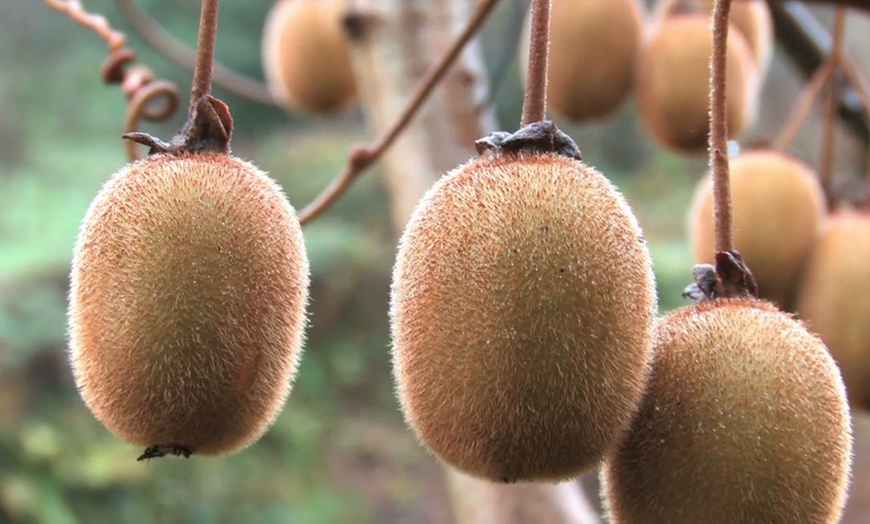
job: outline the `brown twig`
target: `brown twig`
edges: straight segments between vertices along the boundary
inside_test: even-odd
[[[785,152],[791,144],[805,121],[813,105],[834,71],[833,63],[825,62],[821,67],[817,69],[809,81],[804,87],[792,109],[788,120],[774,141],[773,146],[775,150]]]
[[[344,169],[322,193],[300,211],[299,216],[300,223],[304,226],[330,208],[362,173],[377,161],[409,124],[432,92],[458,57],[467,43],[472,39],[500,0],[481,0],[476,10],[461,33],[438,63],[420,82],[397,120],[386,132],[371,144],[354,148],[349,157],[348,163]]]
[[[200,99],[210,95],[213,75],[213,67],[219,12],[219,0],[203,0],[200,19],[196,62],[191,92],[190,107],[192,111]]]
[[[730,191],[730,177],[727,150],[728,135],[726,105],[726,71],[727,41],[731,0],[716,0],[713,13],[710,94],[710,159],[713,181],[715,228],[715,248],[717,252],[728,252],[732,250],[733,243],[732,224],[732,207]]]
[[[551,0],[533,0],[531,12],[531,24],[529,58],[521,125],[525,126],[545,119],[546,113],[547,80],[550,22],[550,16]]]
[[[839,66],[844,34],[846,9],[841,7],[836,10],[833,34],[833,46],[828,61],[831,65],[833,71],[828,82],[829,88],[825,115],[822,148],[819,173],[821,185],[826,195],[829,206],[831,203],[831,184],[833,176],[834,162],[835,122],[838,105],[839,93],[837,82],[838,78],[837,73]]]
[[[196,52],[183,44],[163,29],[158,23],[139,7],[135,0],[116,0],[118,7],[135,32],[150,46],[170,61],[184,68],[193,69],[196,63]],[[277,106],[277,102],[268,89],[262,82],[233,71],[216,61],[213,66],[213,84],[231,93],[264,105]]]
[[[98,35],[108,45],[110,52],[116,51],[124,47],[126,40],[126,36],[122,33],[113,29],[104,16],[93,14],[86,12],[81,4],[78,0],[45,0],[46,4],[55,11],[65,14],[75,22],[89,29]]]

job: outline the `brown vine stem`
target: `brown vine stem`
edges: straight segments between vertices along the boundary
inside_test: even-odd
[[[135,0],[116,0],[118,7],[135,32],[151,47],[170,61],[184,68],[193,69],[196,63],[196,52],[179,41],[166,31],[137,4]],[[213,84],[233,94],[264,105],[277,106],[277,102],[268,89],[262,82],[238,73],[215,61],[213,67]]]
[[[81,4],[78,0],[45,0],[46,4],[55,11],[65,14],[77,23],[89,29],[98,35],[108,46],[110,51],[115,51],[123,48],[126,42],[126,36],[122,33],[113,29],[109,24],[106,18],[101,15],[97,15],[86,12]]]
[[[832,204],[830,192],[834,168],[835,122],[837,113],[839,94],[837,73],[839,66],[844,34],[846,14],[845,8],[839,7],[836,11],[836,16],[834,24],[832,49],[828,61],[831,65],[832,72],[828,80],[829,89],[827,97],[827,104],[824,121],[823,139],[819,173],[821,185],[828,199],[828,205]]]
[[[800,130],[818,96],[834,72],[834,65],[827,60],[823,65],[816,70],[810,80],[805,86],[792,109],[788,120],[774,141],[773,145],[774,149],[783,152],[789,147]]]
[[[546,100],[549,41],[551,0],[533,0],[531,12],[531,27],[528,71],[524,99],[521,126],[544,120],[546,116]]]
[[[300,211],[299,220],[303,226],[319,216],[331,207],[362,173],[377,161],[388,149],[413,119],[424,103],[461,53],[465,46],[474,36],[497,5],[499,0],[481,0],[466,26],[434,68],[420,81],[401,114],[391,127],[371,144],[355,147],[349,156],[348,163],[344,169],[322,193]]]
[[[728,135],[726,105],[726,73],[727,41],[731,0],[716,0],[713,13],[710,94],[710,159],[713,181],[715,228],[715,248],[717,252],[727,252],[733,250],[732,211],[730,188],[730,177],[727,150]]]
[[[201,12],[197,50],[197,56],[191,92],[190,109],[192,111],[200,99],[211,95],[214,57],[219,13],[219,0],[203,0]]]

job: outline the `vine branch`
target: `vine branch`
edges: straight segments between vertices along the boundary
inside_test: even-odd
[[[837,71],[838,72],[843,42],[846,14],[845,8],[839,7],[836,11],[833,34],[833,46],[828,61],[831,65],[831,73],[828,80],[829,88],[824,123],[823,140],[819,173],[821,185],[825,193],[829,207],[831,203],[831,182],[833,177],[834,159],[835,124],[839,95]]]
[[[543,121],[546,116],[547,80],[550,22],[550,16],[551,0],[533,0],[531,11],[531,27],[529,57],[529,62],[521,125],[525,126],[535,122]]]
[[[420,81],[401,114],[391,127],[371,144],[355,147],[349,156],[348,163],[343,170],[324,191],[299,212],[299,221],[303,226],[319,216],[331,207],[359,176],[381,157],[411,122],[426,100],[456,60],[466,45],[474,36],[486,20],[500,0],[481,0],[476,10],[465,27],[435,67]]]
[[[726,105],[726,71],[727,41],[731,0],[716,0],[713,15],[713,29],[711,61],[710,100],[710,160],[713,182],[715,227],[715,251],[720,252],[728,252],[733,249],[732,216],[732,207],[730,191],[730,177],[727,150],[728,135]]]
[[[199,100],[210,95],[213,75],[213,68],[219,12],[219,0],[203,0],[200,19],[196,61],[191,92],[190,108],[193,109]]]
[[[815,71],[809,81],[804,87],[792,109],[788,120],[774,141],[773,148],[784,153],[791,144],[805,121],[813,105],[834,71],[834,66],[831,62],[827,61]]]

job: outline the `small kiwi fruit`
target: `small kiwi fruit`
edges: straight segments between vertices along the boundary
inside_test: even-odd
[[[288,395],[301,355],[308,296],[309,268],[299,221],[279,186],[255,166],[225,154],[199,153],[178,155],[156,154],[128,165],[106,183],[87,211],[74,249],[69,308],[70,357],[75,381],[87,406],[111,432],[130,443],[149,447],[144,457],[178,454],[219,455],[235,452],[259,438],[273,422]]]
[[[550,47],[548,73],[547,102],[553,113],[576,122],[600,120],[608,117],[618,110],[630,93],[634,78],[634,66],[643,30],[645,7],[637,0],[610,0],[603,2],[580,0],[553,0],[551,11]],[[530,17],[527,17],[522,38],[523,44],[519,47],[520,69],[524,82],[528,67],[528,52],[531,32]]]
[[[826,211],[825,197],[815,172],[797,159],[777,151],[766,149],[744,151],[730,160],[730,180],[733,206],[732,215],[735,246],[751,269],[757,281],[761,297],[777,303],[782,309],[790,309],[801,269],[812,246]],[[692,251],[697,262],[713,262],[715,241],[714,228],[712,176],[708,174],[698,182],[688,216],[687,224]]]
[[[440,179],[418,204],[402,236],[393,273],[390,310],[394,377],[405,418],[421,442],[442,460],[469,475],[498,482],[567,480],[596,465],[624,434],[640,400],[648,372],[652,326],[657,300],[650,254],[634,214],[621,194],[599,171],[579,160],[552,153],[532,154],[520,153],[473,159]]]
[[[315,115],[322,115],[339,112],[347,109],[357,102],[357,87],[350,52],[350,42],[341,22],[341,17],[346,5],[345,0],[278,0],[267,16],[263,34],[262,47],[263,67],[268,87],[275,97],[289,109]]]
[[[863,211],[841,208],[828,217],[823,226],[819,237],[811,252],[799,286],[797,301],[797,311],[802,318],[807,321],[810,328],[822,338],[840,367],[852,406],[870,411],[870,297],[863,293],[864,286],[870,286],[870,217]]]
[[[852,442],[850,416],[841,377],[824,344],[791,316],[778,310],[773,304],[754,299],[719,299],[678,309],[660,320],[655,330],[651,378],[641,408],[626,439],[606,461],[602,471],[604,501],[612,524],[687,524],[708,523],[749,524],[837,523],[844,504],[850,470]]]
[[[690,13],[670,16],[649,27],[642,44],[637,64],[636,95],[640,117],[651,137],[662,146],[683,154],[702,153],[708,149],[710,60],[712,41],[709,15]],[[728,37],[726,74],[728,79],[726,91],[728,131],[731,138],[739,138],[751,125],[755,118],[760,90],[760,78],[745,40],[736,31]]]

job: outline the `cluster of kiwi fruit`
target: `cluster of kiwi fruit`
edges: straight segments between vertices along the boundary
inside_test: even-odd
[[[709,81],[709,58],[712,46],[710,20],[714,2],[710,0],[660,0],[650,16],[640,0],[614,0],[606,2],[593,2],[582,0],[553,0],[547,94],[549,107],[556,116],[575,122],[593,122],[611,117],[634,91],[640,117],[651,137],[662,146],[679,153],[694,154],[706,151],[708,131]],[[732,25],[727,52],[727,117],[730,135],[737,139],[750,128],[755,119],[762,85],[772,57],[773,37],[771,16],[764,0],[747,0],[734,3],[731,16]],[[531,23],[527,19],[518,53],[522,78],[527,74]]]
[[[349,38],[342,24],[342,16],[346,8],[347,0],[277,0],[267,16],[262,37],[262,51],[263,67],[268,88],[278,102],[291,110],[318,116],[338,113],[354,106],[358,99],[356,80],[353,70]]]

